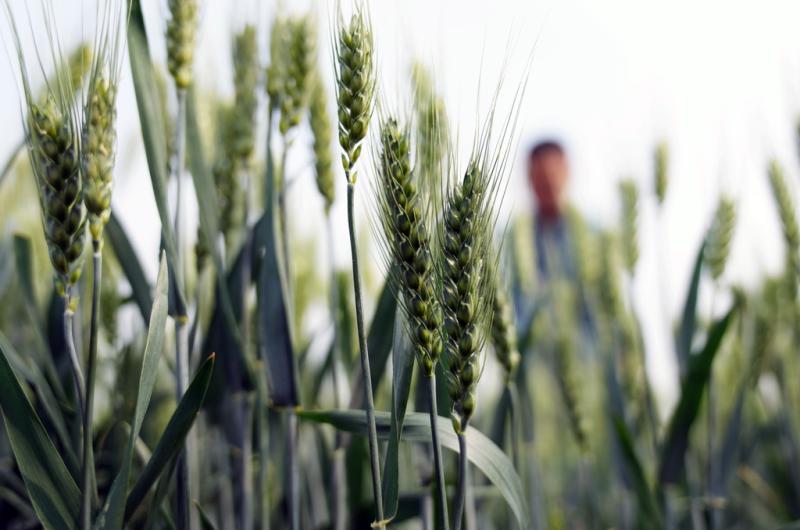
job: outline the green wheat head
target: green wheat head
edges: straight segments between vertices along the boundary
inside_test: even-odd
[[[706,237],[706,246],[704,254],[704,259],[713,279],[718,280],[722,275],[725,269],[730,251],[730,247],[736,223],[736,205],[730,197],[722,196],[719,201],[713,220]]]
[[[377,192],[380,223],[383,229],[387,262],[396,266],[388,269],[394,273],[391,279],[399,285],[400,306],[406,318],[407,328],[419,365],[427,377],[431,377],[442,352],[441,324],[442,318],[438,301],[431,248],[432,237],[426,224],[426,196],[420,194],[417,184],[418,176],[412,169],[411,156],[411,136],[409,128],[393,118],[387,118],[381,123],[379,165],[377,172],[380,181],[374,186]]]
[[[355,184],[357,175],[354,169],[361,153],[361,144],[366,136],[369,122],[373,111],[376,80],[375,61],[373,55],[373,35],[369,18],[363,7],[359,7],[346,24],[340,14],[336,28],[335,59],[337,85],[336,89],[338,116],[339,143],[342,149],[342,165],[349,184]]]

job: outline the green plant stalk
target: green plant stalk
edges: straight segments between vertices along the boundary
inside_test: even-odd
[[[339,354],[337,310],[338,295],[337,284],[334,262],[334,249],[333,226],[330,213],[326,211],[326,222],[327,242],[329,258],[331,287],[330,292],[330,309],[333,322],[333,342],[331,354],[333,388],[334,392],[334,405],[337,410],[342,407],[341,398],[341,382],[338,370],[339,364]],[[337,430],[334,436],[334,442],[332,478],[332,512],[331,517],[333,530],[344,530],[346,522],[346,489],[344,438],[341,432]]]
[[[281,247],[283,255],[283,261],[287,287],[291,297],[291,280],[290,267],[289,242],[288,225],[287,200],[288,189],[286,164],[291,143],[284,134],[283,141],[283,147],[280,171],[281,171],[280,188],[278,191],[278,211],[280,224],[281,238]]]
[[[432,448],[434,459],[434,465],[436,488],[436,492],[441,509],[437,511],[439,517],[438,526],[441,530],[449,530],[449,519],[447,511],[447,501],[445,476],[442,458],[441,444],[439,438],[437,425],[438,411],[435,368],[430,376],[427,380],[429,403],[429,414],[431,426],[432,444]]]
[[[184,253],[182,249],[181,238],[183,189],[182,182],[185,166],[186,130],[186,99],[187,95],[185,89],[177,89],[178,112],[175,131],[176,149],[175,171],[176,187],[175,233],[177,252],[175,267],[175,272],[178,289],[183,289],[183,272],[185,264]],[[178,530],[186,530],[190,528],[191,507],[190,502],[189,460],[187,447],[191,446],[191,435],[187,435],[186,441],[178,457],[176,481],[177,508],[176,513],[176,523]],[[178,315],[175,319],[176,349],[176,398],[179,402],[188,387],[189,362],[188,357],[188,333],[189,329],[184,315]]]
[[[80,412],[82,417],[85,409],[84,404],[84,399],[86,388],[80,361],[77,352],[75,344],[73,318],[74,320],[74,311],[71,306],[71,296],[70,298],[69,287],[63,298],[65,306],[63,317],[63,323],[65,338],[75,385],[75,389]]]
[[[509,377],[506,383],[506,391],[509,396],[509,407],[508,411],[509,433],[511,449],[511,458],[515,469],[520,473],[520,457],[519,438],[517,420],[517,412],[519,409],[519,396],[517,392],[513,378]],[[515,529],[519,527],[512,513],[511,527]]]
[[[357,328],[368,426],[368,440],[369,444],[374,501],[376,506],[377,520],[374,525],[378,528],[385,528],[386,524],[384,519],[383,500],[381,488],[380,461],[372,386],[370,365],[363,314],[361,284],[356,240],[354,212],[355,204],[355,184],[347,174],[347,197],[348,223],[351,252]]]
[[[706,507],[710,523],[709,530],[718,530],[721,524],[720,517],[720,513],[717,507],[717,501],[713,487],[715,480],[717,471],[714,456],[714,452],[716,425],[717,399],[716,385],[714,383],[714,365],[712,365],[707,384],[707,461],[706,494]],[[716,296],[719,285],[719,281],[714,280],[711,295],[709,321],[713,323]]]
[[[287,413],[287,454],[288,476],[288,485],[289,511],[290,523],[289,528],[292,530],[300,530],[300,496],[299,469],[297,461],[298,425],[296,413],[294,409],[290,409]]]
[[[268,462],[269,448],[266,388],[266,383],[264,380],[264,371],[263,366],[259,366],[260,370],[257,385],[255,420],[255,427],[258,434],[259,452],[259,462],[256,503],[256,508],[259,520],[260,530],[269,530],[270,526],[268,495]]]
[[[457,432],[459,446],[458,467],[459,465],[458,483],[454,505],[452,530],[461,530],[465,507],[467,480],[467,465],[468,461],[466,439],[464,432]]]
[[[83,427],[83,461],[81,481],[81,505],[80,518],[81,530],[90,530],[92,514],[93,482],[92,478],[94,469],[93,454],[93,433],[92,429],[95,377],[97,360],[98,322],[100,307],[100,301],[102,261],[101,245],[99,241],[93,241],[93,268],[92,301],[90,324],[89,356],[87,360],[86,383],[86,396],[84,402]]]

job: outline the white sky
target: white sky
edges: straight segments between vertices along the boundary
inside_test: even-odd
[[[642,207],[641,238],[642,258],[634,290],[651,345],[650,369],[663,391],[671,384],[673,368],[660,318],[657,283],[656,242],[666,245],[670,255],[668,285],[676,287],[667,301],[673,314],[679,310],[694,254],[721,189],[737,198],[740,214],[727,280],[752,284],[765,272],[778,267],[782,250],[778,225],[766,184],[765,169],[768,157],[776,156],[785,166],[792,189],[796,190],[797,160],[794,121],[800,106],[800,1],[733,1],[551,0],[529,1],[495,0],[384,0],[370,2],[385,101],[408,101],[408,67],[415,56],[433,66],[451,116],[456,116],[461,137],[471,137],[477,107],[484,109],[506,58],[507,86],[518,83],[530,50],[537,41],[527,96],[521,111],[521,150],[512,177],[509,206],[519,209],[529,207],[521,162],[525,147],[543,135],[564,139],[572,158],[571,197],[598,227],[615,221],[618,207],[616,181],[626,175],[639,181],[646,201]],[[121,165],[129,169],[118,177],[113,206],[134,236],[136,245],[155,256],[158,240],[157,216],[141,147],[136,146],[138,126],[127,67],[120,101]],[[275,2],[205,0],[196,75],[205,86],[230,94],[229,34],[247,20],[266,28]],[[0,159],[21,136],[15,64],[0,58]],[[653,146],[660,137],[669,141],[671,154],[670,188],[661,231],[656,230],[655,211],[650,196]],[[294,231],[305,234],[320,229],[321,219],[307,211],[318,210],[312,176],[306,171],[293,193]],[[163,60],[163,21],[167,0],[143,0],[156,58]],[[53,0],[62,22],[62,40],[74,44],[81,36],[80,14],[74,0]],[[321,56],[327,60],[332,1],[286,1],[291,11],[311,7],[319,13]],[[344,238],[344,183],[340,178],[335,215]],[[298,146],[289,163],[296,172],[307,168],[307,154]],[[6,24],[0,24],[0,35],[7,50],[11,42]],[[18,14],[24,13],[25,0],[8,0]],[[155,275],[156,259],[145,265]],[[347,259],[345,244],[337,259]],[[36,21],[37,2],[30,2]],[[479,79],[484,83],[477,99]],[[303,135],[296,145],[308,143]]]

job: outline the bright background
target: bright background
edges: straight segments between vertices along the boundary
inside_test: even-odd
[[[570,152],[573,172],[569,195],[597,228],[615,223],[618,216],[617,181],[622,175],[639,181],[643,198],[640,219],[641,260],[633,290],[649,344],[648,367],[667,408],[674,393],[675,371],[659,297],[656,242],[668,248],[667,285],[673,286],[665,303],[674,318],[682,304],[691,264],[720,192],[727,192],[738,201],[739,220],[725,282],[754,285],[765,273],[778,269],[782,249],[777,217],[768,192],[765,167],[769,158],[776,157],[786,168],[793,191],[797,180],[797,153],[794,126],[800,103],[800,3],[793,1],[712,1],[570,0],[564,1],[386,0],[370,2],[384,100],[403,113],[410,108],[408,76],[412,57],[432,66],[450,114],[456,122],[465,150],[475,128],[475,117],[485,110],[502,73],[506,83],[499,107],[504,112],[533,51],[531,73],[520,117],[520,142],[506,206],[518,212],[531,207],[524,179],[524,150],[544,135],[562,139]],[[134,99],[126,66],[120,101],[120,170],[113,204],[140,250],[157,255],[158,220],[141,147]],[[255,21],[265,30],[276,7],[274,2],[205,0],[202,13],[196,77],[204,88],[231,94],[229,48],[230,35],[245,22]],[[2,23],[0,32],[6,53],[0,60],[0,160],[22,135],[16,65],[7,24]],[[300,235],[321,231],[318,202],[306,149],[295,149],[288,166],[301,177],[291,195],[292,231]],[[670,188],[659,229],[652,192],[652,151],[660,138],[670,146]],[[93,1],[54,0],[66,49],[88,31],[81,24],[82,15],[91,14]],[[314,9],[319,17],[321,56],[328,67],[333,2],[293,1],[283,7],[288,11]],[[163,31],[167,0],[143,0],[154,54],[163,61]],[[340,201],[334,211],[342,240],[336,260],[347,260],[343,178],[338,181]],[[39,17],[38,2],[7,0],[14,11],[23,17],[27,3],[34,21]],[[29,54],[34,54],[28,24],[22,24],[22,36]],[[143,263],[154,277],[156,259]],[[309,142],[304,130],[297,144]],[[266,34],[262,38],[266,58]]]

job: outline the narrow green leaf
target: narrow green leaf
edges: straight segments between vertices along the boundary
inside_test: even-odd
[[[394,338],[394,325],[397,306],[397,293],[395,283],[387,280],[382,288],[367,336],[368,350],[370,359],[373,394],[377,394],[386,369]],[[350,408],[365,408],[365,401],[360,366],[358,366],[352,377],[351,388],[352,387]]]
[[[0,346],[0,402],[7,434],[16,461],[24,480],[31,502],[42,525],[49,530],[58,530],[75,527],[79,509],[79,489],[25,394],[7,359],[5,351]]]
[[[399,497],[399,456],[400,440],[410,392],[414,363],[414,354],[412,348],[407,339],[407,334],[403,332],[402,328],[397,329],[401,325],[399,319],[394,327],[395,342],[392,352],[393,361],[392,396],[392,404],[390,430],[383,472],[382,487],[384,502],[384,513],[386,518],[393,519],[397,513]]]
[[[690,356],[687,372],[682,385],[681,392],[678,404],[670,420],[660,458],[659,483],[675,483],[679,481],[683,474],[685,462],[685,454],[688,448],[690,430],[699,412],[703,394],[709,379],[713,361],[731,321],[738,308],[735,304],[724,317],[714,323],[710,330],[704,347],[700,353]]]
[[[26,299],[23,301],[32,308],[32,313],[38,316],[40,312],[36,306],[36,297],[33,278],[32,276],[34,269],[32,255],[32,246],[30,238],[16,233],[13,238],[17,272],[20,280],[20,284]]]
[[[265,361],[268,376],[271,399],[275,405],[290,407],[299,405],[299,387],[297,367],[291,331],[290,310],[285,277],[276,232],[276,206],[274,172],[267,171],[267,202],[264,214],[255,227],[253,250],[259,257],[257,269],[258,327],[260,340],[261,356]]]
[[[113,530],[122,528],[126,496],[130,473],[136,442],[151,398],[157,375],[160,356],[164,342],[168,305],[168,278],[166,257],[163,251],[156,285],[155,300],[150,318],[141,369],[133,420],[131,424],[130,435],[120,470],[113,482],[105,503],[95,522],[95,529]]]
[[[139,0],[131,0],[130,17],[128,28],[128,46],[131,69],[143,141],[155,200],[161,221],[162,242],[165,248],[170,269],[172,290],[175,295],[175,311],[178,316],[185,316],[186,310],[184,295],[180,289],[180,282],[175,281],[177,257],[177,246],[167,199],[168,164],[166,127],[160,110],[161,106],[156,79],[151,61],[146,28]]]
[[[521,526],[527,529],[529,517],[520,479],[508,457],[488,438],[476,429],[469,427],[466,433],[469,460],[483,473],[498,490],[514,513]],[[362,410],[323,410],[319,411],[300,411],[297,416],[305,420],[329,424],[343,431],[366,435],[366,412]],[[431,433],[429,415],[422,413],[411,413],[406,415],[401,439],[407,442],[424,443],[431,443]],[[439,417],[437,423],[441,444],[446,448],[458,453],[458,440],[449,418]],[[378,435],[381,439],[388,439],[391,428],[391,414],[384,411],[376,411],[376,420]]]
[[[205,156],[197,114],[196,94],[192,88],[187,95],[186,127],[188,162],[192,176],[200,215],[200,235],[205,246],[209,250],[216,270],[217,286],[216,296],[228,342],[232,347],[215,350],[224,353],[223,363],[238,365],[237,371],[242,372],[243,385],[250,389],[254,388],[242,344],[242,338],[238,324],[241,320],[244,287],[241,282],[231,282],[230,274],[226,284],[225,277],[225,265],[217,243],[219,235],[217,212],[218,204],[214,180]],[[250,244],[243,245],[240,276],[244,277],[244,265],[250,262]]]
[[[151,313],[153,302],[149,284],[146,278],[143,268],[121,223],[112,209],[105,231],[106,239],[110,243],[114,253],[131,287],[133,298],[144,320],[148,319]]]
[[[629,431],[623,420],[618,416],[614,416],[613,421],[616,435],[621,455],[631,481],[631,485],[636,495],[642,515],[648,524],[648,528],[663,528],[663,524],[656,500],[645,476],[641,463],[637,454]]]
[[[194,378],[169,421],[150,458],[127,499],[125,511],[126,520],[133,514],[152,486],[166,468],[171,459],[177,455],[183,446],[184,441],[205,399],[206,392],[213,372],[215,355],[211,355],[199,367]]]
[[[694,336],[697,317],[697,305],[705,245],[705,238],[700,246],[696,257],[689,287],[684,306],[679,330],[676,343],[676,347],[677,359],[681,377],[685,377],[688,367]]]
[[[194,504],[197,510],[199,517],[200,525],[202,530],[216,530],[216,525],[212,522],[210,518],[203,509],[199,503],[195,499]]]

